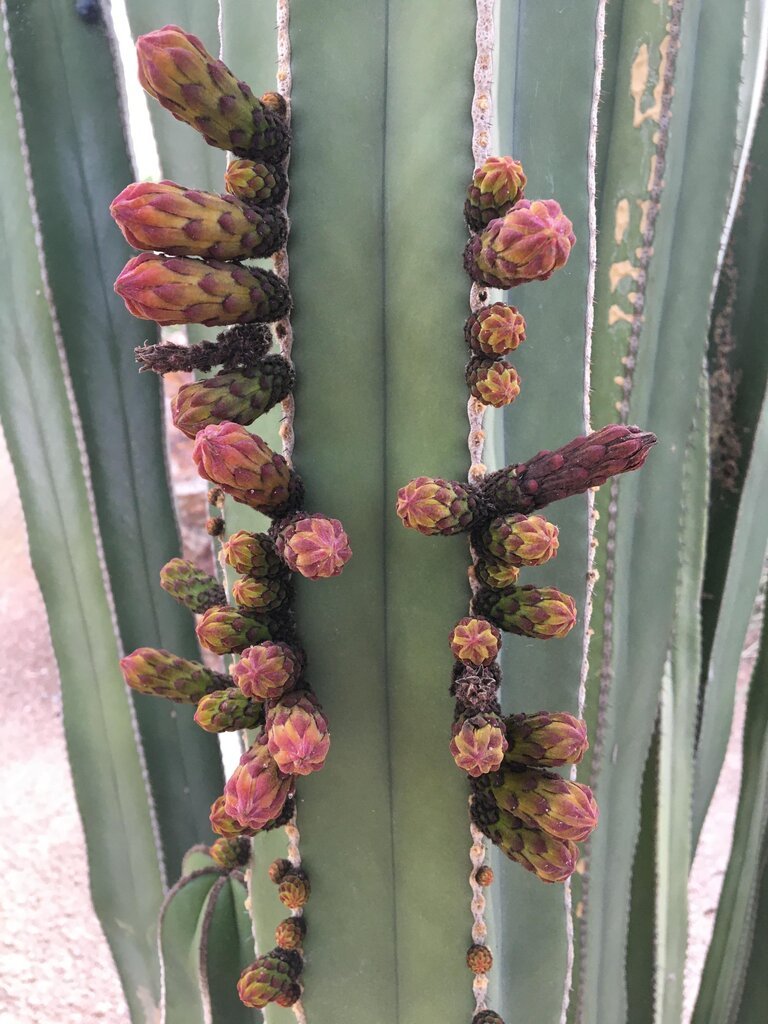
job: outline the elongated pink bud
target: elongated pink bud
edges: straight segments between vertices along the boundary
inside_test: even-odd
[[[292,783],[290,777],[283,775],[267,749],[266,738],[262,736],[240,759],[239,765],[225,785],[225,811],[242,824],[258,831],[278,816],[290,792]]]

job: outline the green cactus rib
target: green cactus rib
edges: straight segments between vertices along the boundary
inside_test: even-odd
[[[623,400],[622,412],[630,420],[650,424],[661,440],[642,481],[625,480],[611,492],[596,533],[604,555],[595,606],[610,610],[609,616],[595,616],[591,722],[598,722],[591,768],[598,800],[605,811],[589,845],[583,906],[577,1019],[595,1024],[626,1019],[625,971],[635,967],[625,962],[631,867],[638,832],[638,802],[648,745],[656,716],[663,669],[672,625],[677,580],[667,569],[675,562],[679,542],[678,511],[682,499],[682,472],[680,470],[697,394],[711,291],[730,194],[735,118],[741,61],[742,4],[727,11],[714,0],[675,0],[669,10],[652,12],[661,20],[671,17],[673,36],[665,44],[667,89],[675,82],[670,110],[665,112],[664,85],[659,93],[661,127],[654,185],[658,186],[651,196],[615,125],[642,127],[646,106],[655,98],[638,89],[637,108],[631,91],[645,65],[630,18],[619,23],[623,41],[614,77],[612,123],[604,127],[605,185],[598,237],[598,302],[593,350],[593,416]],[[634,249],[644,238],[653,243],[639,270],[628,270],[619,296],[613,296],[611,273],[624,273],[613,250],[617,236],[631,248],[627,258],[636,269]],[[707,218],[689,198],[691,181],[708,196]],[[613,330],[623,315],[629,328],[629,348],[623,352]],[[716,82],[709,71],[715,53],[723,72]],[[630,224],[625,229],[623,198],[629,205]],[[614,378],[624,376],[626,385],[618,390]],[[644,212],[635,200],[651,200]],[[675,52],[675,33],[679,24],[679,52]],[[620,357],[629,354],[631,365],[623,365]],[[656,57],[657,40],[647,58]],[[625,16],[635,5],[624,3]]]
[[[505,297],[527,317],[527,340],[513,355],[523,382],[521,397],[503,416],[504,465],[543,448],[554,448],[585,432],[584,405],[585,315],[590,248],[588,178],[588,145],[595,78],[596,24],[599,3],[564,5],[546,0],[535,3],[503,1],[500,8],[498,110],[499,150],[521,160],[529,179],[525,194],[531,198],[556,198],[573,223],[577,241],[566,267],[549,282],[516,288]],[[497,873],[501,921],[494,935],[496,960],[505,966],[490,977],[501,988],[500,1001],[493,1003],[508,1024],[526,1024],[533,1019],[559,1021],[566,973],[566,914],[561,887],[536,884],[523,873],[502,865]],[[505,710],[530,712],[543,707],[575,712],[581,668],[588,560],[587,498],[582,496],[554,505],[550,516],[559,528],[560,547],[556,559],[549,563],[547,582],[575,597],[580,623],[567,638],[548,645],[509,637],[500,656],[507,684],[501,689]],[[547,948],[547,985],[541,983],[541,950]],[[524,919],[527,941],[516,941],[516,923]],[[555,63],[546,55],[554,51],[560,55]]]
[[[755,1024],[765,1010],[764,996],[765,992],[764,932],[756,929],[765,925],[768,852],[768,634],[763,631],[760,649],[750,684],[744,731],[742,779],[731,853],[721,895],[713,934],[692,1019],[693,1024]]]
[[[156,577],[162,565],[180,549],[167,481],[157,379],[152,375],[137,375],[131,349],[145,339],[147,330],[126,312],[110,285],[130,252],[110,223],[108,208],[112,196],[124,186],[132,173],[118,112],[119,101],[110,45],[102,26],[84,24],[71,8],[48,0],[7,3],[10,51],[15,69],[53,304],[56,308],[91,471],[97,520],[113,594],[120,638],[125,651],[147,643],[194,659],[197,649],[191,616],[159,590]],[[223,784],[216,738],[200,735],[189,710],[139,696],[134,699],[168,876],[175,879],[185,850],[207,830],[207,809]],[[41,46],[47,59],[38,59]]]
[[[152,935],[162,892],[161,868],[132,712],[118,669],[119,651],[98,540],[91,513],[88,471],[80,446],[70,388],[45,294],[28,194],[28,172],[17,144],[17,114],[9,71],[4,61],[0,69],[0,122],[6,142],[0,153],[0,225],[3,237],[14,242],[0,253],[0,327],[4,341],[4,360],[0,383],[0,414],[19,483],[33,567],[42,590],[62,687],[64,725],[70,750],[81,752],[72,762],[72,774],[88,850],[92,899],[117,965],[134,1021],[153,1020],[159,997],[159,977]]]
[[[202,910],[195,936],[199,952],[199,977],[207,1021],[231,1024],[254,1024],[263,1018],[258,1012],[244,1006],[238,996],[236,983],[240,973],[254,960],[254,949],[250,915],[246,907],[247,889],[241,872],[231,872],[228,876],[218,879],[210,891]]]

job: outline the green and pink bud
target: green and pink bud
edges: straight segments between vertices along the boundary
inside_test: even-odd
[[[475,777],[497,771],[503,760],[507,746],[502,719],[498,715],[491,713],[463,715],[453,724],[450,751],[457,766],[471,776]]]
[[[303,659],[298,651],[286,644],[267,641],[248,648],[242,652],[242,656],[232,668],[232,677],[245,696],[260,701],[274,701],[294,687],[300,676],[303,666]]]
[[[248,838],[238,836],[231,838],[221,838],[215,841],[209,848],[209,855],[216,865],[223,870],[230,871],[246,867],[250,860],[251,844]]]
[[[479,512],[478,494],[473,486],[454,481],[448,481],[439,478],[419,477],[412,480],[398,491],[396,511],[404,525],[425,535],[450,535],[466,531],[472,527]]]
[[[248,647],[271,639],[271,631],[267,621],[255,615],[249,615],[241,609],[224,605],[212,608],[206,611],[196,626],[196,632],[201,645],[212,653],[222,655],[241,652]]]
[[[579,763],[589,747],[586,722],[564,712],[558,713],[540,712],[532,715],[521,714],[513,715],[505,719],[505,724],[508,747],[505,757],[505,763],[549,768]]]
[[[516,769],[510,766],[491,786],[492,795],[500,808],[517,817],[528,827],[540,829],[561,840],[584,841],[597,826],[599,815],[598,807],[591,790],[588,786],[566,779],[555,773],[535,768]]]
[[[255,830],[243,825],[225,811],[226,798],[222,794],[211,806],[209,818],[213,832],[223,837],[232,838],[240,836],[245,837],[250,837],[256,834]]]
[[[182,385],[171,402],[172,419],[175,426],[190,438],[194,438],[201,429],[227,421],[242,425],[248,425],[282,401],[292,390],[295,374],[289,363],[281,356],[273,355],[246,369],[222,372],[212,377]]]
[[[465,338],[471,350],[477,355],[497,358],[508,354],[515,350],[526,340],[526,322],[521,313],[513,306],[498,302],[480,309],[469,317],[465,324]]]
[[[473,597],[472,608],[475,614],[486,616],[503,631],[536,639],[562,638],[568,634],[575,624],[577,612],[573,598],[552,587],[536,587],[527,585],[522,587],[514,586],[504,591],[482,590]]]
[[[501,408],[514,402],[520,393],[521,387],[520,377],[515,368],[508,361],[501,359],[476,358],[471,359],[466,369],[466,381],[472,396],[486,405],[496,408]]]
[[[291,778],[282,774],[267,748],[266,738],[262,736],[240,759],[239,765],[226,783],[224,792],[226,813],[244,825],[257,831],[278,817],[291,791],[293,783]]]
[[[293,775],[307,775],[322,768],[330,746],[328,723],[316,698],[307,691],[295,691],[283,697],[269,708],[265,724],[269,752],[276,762],[281,772]]]
[[[280,527],[276,540],[278,553],[291,571],[296,572],[309,579],[330,578],[339,575],[352,555],[348,539],[342,525],[338,520],[316,515],[298,515]]]
[[[473,538],[482,557],[488,557],[496,561],[517,567],[540,566],[556,556],[559,544],[559,532],[557,527],[538,515],[511,514],[494,519]]]
[[[481,231],[490,221],[506,215],[518,201],[522,200],[527,180],[521,163],[509,156],[495,156],[487,159],[482,166],[475,170],[472,181],[468,189],[464,209],[464,213],[467,224],[471,231]]]
[[[269,257],[284,246],[287,235],[286,217],[281,210],[269,207],[256,209],[241,202],[233,196],[188,189],[171,181],[165,180],[158,183],[136,182],[129,185],[114,199],[110,207],[110,213],[130,245],[139,250],[161,252],[173,256],[194,256],[226,261]]]
[[[296,988],[294,971],[289,963],[270,952],[260,956],[241,973],[237,986],[240,999],[244,1005],[251,1008],[262,1009],[268,1005],[293,995]]]
[[[205,427],[197,433],[192,455],[201,477],[220,486],[237,501],[266,512],[277,512],[288,503],[292,495],[293,474],[285,459],[274,452],[260,437],[251,434],[240,424],[226,422]]]
[[[217,733],[255,728],[264,718],[262,705],[246,697],[238,687],[229,687],[206,695],[198,703],[194,717],[197,724],[207,732]]]
[[[465,249],[465,267],[472,280],[490,287],[507,289],[533,281],[544,281],[566,264],[575,241],[571,223],[555,200],[528,200],[522,199],[505,216],[491,221],[480,234],[473,236]]]
[[[566,881],[575,871],[578,861],[578,849],[573,841],[559,839],[546,832],[524,826],[518,818],[503,811],[498,821],[488,829],[487,834],[506,856],[537,876],[541,880],[548,883],[558,883]]]
[[[152,253],[144,253],[130,259],[116,280],[114,290],[122,297],[129,312],[138,318],[153,321],[162,326],[178,324],[201,324],[209,326],[278,321],[290,311],[291,301],[287,285],[273,272],[220,261],[168,256]]]
[[[232,586],[232,598],[239,607],[262,613],[277,612],[286,605],[291,595],[291,585],[279,576],[265,578],[261,577],[246,576],[238,579]]]
[[[222,555],[227,564],[240,574],[258,577],[269,577],[281,575],[285,569],[284,563],[277,553],[274,541],[266,534],[254,534],[247,531],[238,531],[230,536],[222,546]]]
[[[454,657],[460,661],[477,666],[486,666],[491,664],[496,658],[502,646],[501,633],[489,620],[473,617],[465,617],[458,622],[449,635],[449,644]]]
[[[643,465],[656,438],[654,434],[633,426],[614,424],[585,436],[578,437],[555,451],[542,451],[526,462],[511,466],[489,475],[483,483],[483,493],[491,505],[501,513],[522,512],[527,513],[542,508],[555,501],[579,494],[603,484],[611,477],[638,469]]]
[[[210,146],[232,151],[237,155],[264,159],[278,164],[286,156],[290,143],[290,134],[284,118],[270,105],[257,98],[246,84],[236,78],[225,64],[211,55],[198,38],[172,24],[138,37],[136,45],[140,82],[144,89],[176,118],[199,131]]]
[[[207,694],[228,685],[229,679],[222,674],[209,670],[201,663],[178,657],[165,650],[143,647],[135,650],[121,659],[120,668],[126,683],[130,688],[140,693],[165,698],[177,703],[195,704]]]
[[[230,162],[225,171],[225,190],[243,202],[264,205],[276,205],[282,200],[287,188],[287,179],[284,172],[269,164],[243,159],[237,159]]]
[[[486,587],[496,590],[504,590],[515,585],[518,580],[520,571],[518,567],[499,562],[492,559],[482,558],[474,565],[474,570],[477,580]]]
[[[215,577],[200,569],[191,562],[181,558],[174,558],[164,565],[160,572],[160,586],[177,601],[194,613],[200,614],[212,607],[226,603],[226,595],[223,587]]]

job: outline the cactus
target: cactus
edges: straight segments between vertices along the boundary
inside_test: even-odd
[[[768,538],[766,504],[766,310],[761,288],[768,118],[759,103],[765,71],[764,5],[738,0],[476,2],[481,21],[496,9],[494,64],[479,62],[474,111],[483,158],[473,162],[471,149],[476,10],[459,0],[335,5],[279,0],[282,90],[289,11],[294,124],[275,84],[275,9],[267,5],[190,3],[126,3],[140,59],[165,181],[131,184],[107,6],[7,0],[3,28],[11,61],[0,82],[0,117],[9,132],[0,205],[5,237],[0,306],[8,355],[0,382],[0,413],[16,470],[60,669],[68,747],[88,845],[93,896],[137,1024],[162,1013],[167,1024],[291,1019],[324,1022],[525,1024],[680,1024],[686,956],[687,872],[724,754],[741,652]],[[765,940],[764,738],[763,649],[749,699],[741,802],[725,885],[693,1022],[761,1020],[760,946]],[[207,529],[226,569],[218,578],[182,559],[163,467],[158,375],[194,370],[170,408],[212,490]],[[214,730],[248,728],[247,752],[225,788]],[[468,394],[476,463],[484,407],[485,462],[467,482]],[[481,892],[489,929],[474,932],[466,877],[471,856],[475,912]],[[158,337],[150,322],[187,325],[191,346]],[[234,661],[230,675],[200,659],[199,642]],[[290,182],[290,276],[285,280],[283,205]],[[296,368],[295,450],[290,453],[292,365]],[[289,312],[297,344],[286,349]]]

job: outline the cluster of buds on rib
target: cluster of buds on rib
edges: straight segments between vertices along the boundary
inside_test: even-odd
[[[207,694],[228,686],[228,677],[210,670],[200,663],[179,657],[167,651],[144,647],[135,650],[120,661],[120,668],[126,683],[130,688],[140,693],[162,697],[177,703],[195,704]]]
[[[295,377],[293,367],[280,355],[270,355],[246,368],[230,371],[223,371],[212,377],[183,385],[171,401],[171,412],[174,425],[191,439],[207,426],[220,424],[226,421],[241,425],[248,425],[279,403],[291,392]]]
[[[286,218],[283,211],[267,205],[261,208],[247,205],[232,195],[222,195],[183,187],[175,182],[165,180],[158,183],[136,182],[126,187],[111,203],[110,212],[129,244],[138,250],[162,252],[172,256],[194,256],[225,261],[251,259],[270,256],[284,246],[287,234]]]
[[[217,579],[187,560],[180,558],[173,558],[160,570],[160,584],[163,589],[193,613],[200,614],[215,606],[225,603],[226,595],[223,587]]]

